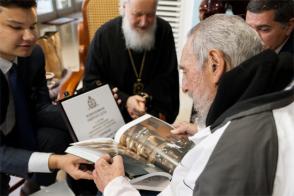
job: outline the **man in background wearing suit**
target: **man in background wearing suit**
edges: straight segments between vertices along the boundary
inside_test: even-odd
[[[37,38],[36,24],[37,20],[36,7],[36,0],[30,0],[22,1],[18,0],[0,0],[0,82],[0,106],[1,104],[0,118],[0,195],[8,195],[10,175],[19,176],[30,180],[29,182],[36,185],[34,191],[38,190],[39,185],[48,185],[54,182],[56,178],[56,172],[51,171],[57,169],[62,169],[71,175],[76,179],[81,178],[92,179],[91,175],[78,169],[80,163],[85,163],[85,161],[71,155],[56,155],[62,154],[70,142],[70,138],[67,132],[61,117],[56,106],[52,105],[49,96],[45,78],[44,59],[44,55],[40,47],[35,45]],[[22,194],[29,194],[24,188]],[[46,152],[52,152],[57,154],[48,153]]]
[[[273,49],[278,53],[283,52],[287,52],[294,53],[294,38],[293,34],[294,22],[294,4],[293,0],[251,0],[247,6],[246,21],[249,25],[257,31],[264,42],[267,48]]]

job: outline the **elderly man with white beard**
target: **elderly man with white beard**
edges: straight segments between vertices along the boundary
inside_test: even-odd
[[[262,41],[256,32],[237,16],[233,16],[216,14],[199,23],[189,34],[180,63],[180,67],[183,71],[183,81],[182,90],[192,97],[195,109],[198,113],[198,123],[206,128],[200,130],[189,139],[196,144],[183,158],[174,171],[170,185],[158,195],[163,196],[251,196],[255,195],[280,196],[294,195],[293,181],[294,177],[293,157],[294,147],[294,116],[293,77],[294,73],[293,66],[293,56],[287,53],[277,54],[271,50],[262,51]],[[96,161],[95,168],[93,175],[95,183],[104,196],[140,196],[139,192],[133,187],[125,176],[122,157],[118,155],[112,158],[108,154]]]
[[[108,83],[112,87],[118,87],[118,94],[123,103],[120,104],[122,113],[126,122],[136,118],[147,112],[171,123],[175,120],[179,110],[179,84],[177,58],[176,53],[174,39],[171,27],[168,22],[156,16],[157,0],[120,0],[120,7],[121,16],[113,19],[101,26],[97,31],[90,46],[86,66],[85,76],[83,84],[86,89],[94,87],[97,80],[103,83]]]

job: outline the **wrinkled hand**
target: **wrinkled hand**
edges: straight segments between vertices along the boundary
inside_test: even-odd
[[[195,134],[198,130],[196,125],[191,123],[185,122],[177,122],[172,125],[176,128],[172,130],[171,131],[172,134],[183,135],[191,136]]]
[[[122,157],[118,155],[113,158],[113,160],[109,155],[105,155],[96,161],[95,165],[95,169],[93,172],[94,181],[98,189],[99,189],[102,193],[109,182],[110,182],[117,177],[125,175],[123,161]]]
[[[59,155],[52,154],[49,158],[49,162],[48,164],[50,169],[62,169],[76,180],[79,179],[86,179],[91,180],[94,178],[93,177],[90,171],[83,171],[79,169],[80,164],[88,164],[88,161],[84,160],[79,157],[69,154],[63,155]]]
[[[135,119],[141,116],[146,113],[146,109],[147,109],[145,105],[146,101],[147,100],[143,97],[138,95],[132,95],[134,96],[130,96],[127,100],[126,107],[128,112],[132,119]]]
[[[118,95],[118,91],[119,91],[117,87],[114,87],[112,90],[113,96],[116,101],[118,105],[120,105],[122,101],[121,100]]]

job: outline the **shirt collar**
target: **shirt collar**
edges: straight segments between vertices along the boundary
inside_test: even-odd
[[[13,63],[17,64],[17,59],[16,57],[13,61],[9,61],[1,57],[0,58],[0,69],[4,74],[8,74],[7,73],[11,68]]]

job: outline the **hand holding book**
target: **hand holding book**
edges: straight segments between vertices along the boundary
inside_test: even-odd
[[[173,134],[180,135],[193,136],[196,132],[197,134],[198,128],[196,124],[194,124],[187,122],[177,122],[173,124],[174,128],[171,132]]]
[[[107,155],[103,155],[100,159],[96,161],[95,165],[95,169],[93,172],[94,181],[99,190],[103,193],[104,189],[108,183],[117,177],[122,176],[124,176],[125,173],[124,170],[123,160],[121,156],[116,156],[112,158],[111,156]]]
[[[173,171],[187,151],[192,147],[193,143],[188,140],[187,136],[171,135],[171,130],[175,128],[167,123],[153,116],[147,114],[134,120],[123,126],[116,132],[114,139],[108,138],[100,138],[92,139],[75,143],[66,150],[66,152],[82,157],[94,163],[105,154],[109,154],[113,157],[120,155],[123,157],[126,173],[131,180],[132,184],[132,180],[139,178],[143,180],[145,178],[137,177],[144,175],[149,178],[150,177],[160,176],[166,179],[160,188],[152,187],[149,189],[160,191],[166,184],[171,177]],[[138,187],[142,187],[142,184],[138,184]],[[147,190],[146,186],[142,188]]]

